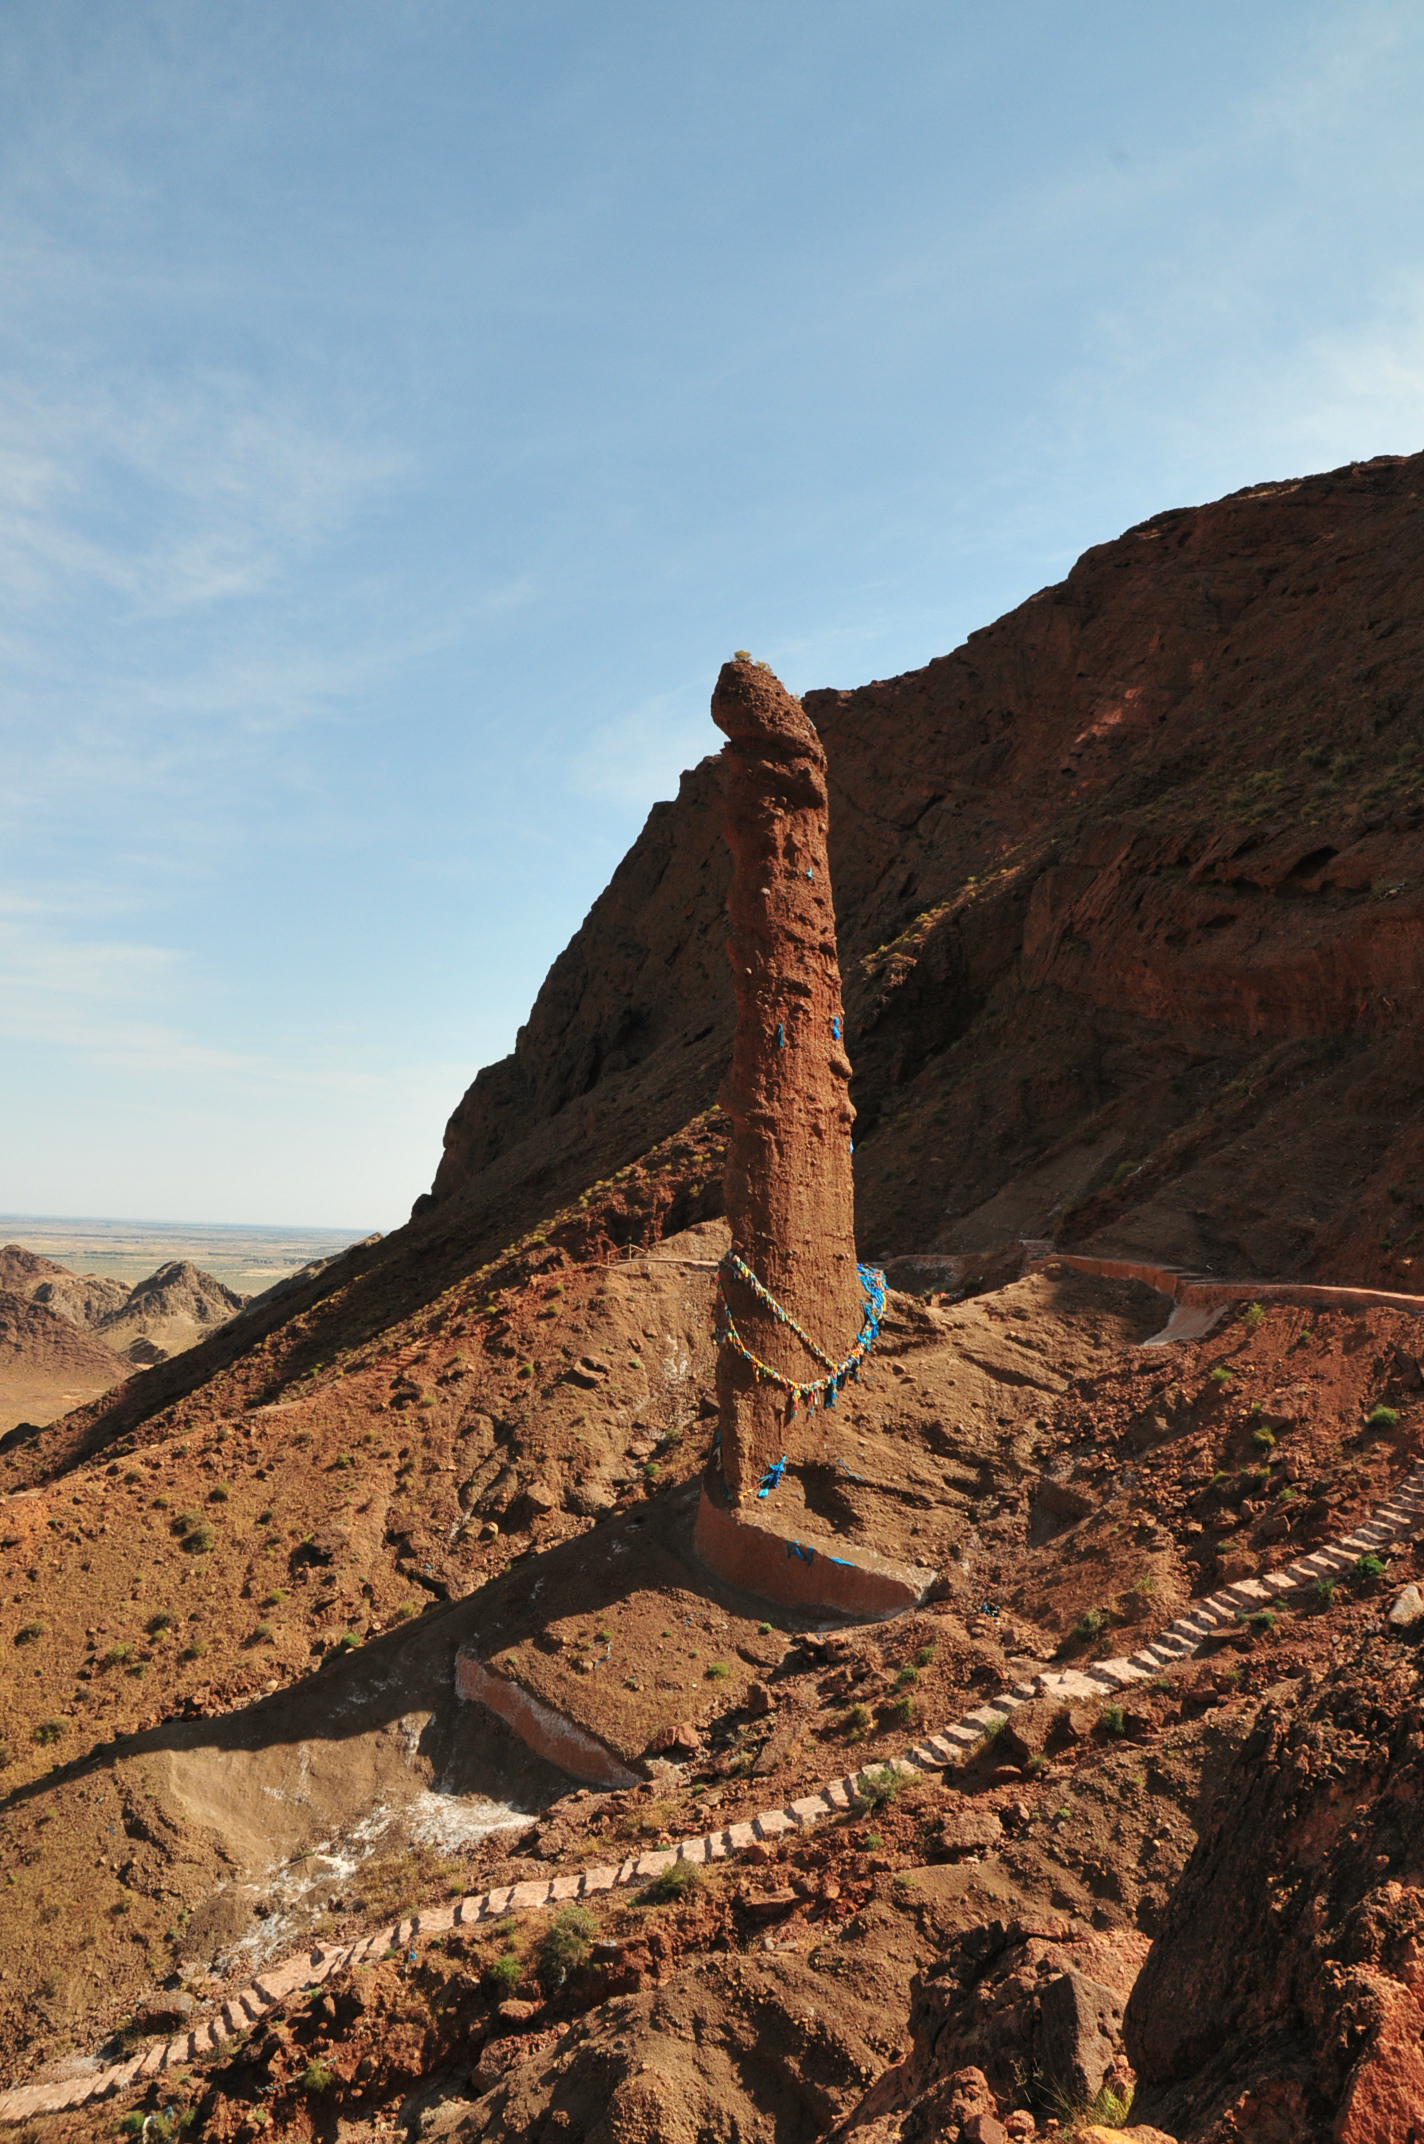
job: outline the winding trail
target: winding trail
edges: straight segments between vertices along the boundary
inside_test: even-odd
[[[835,1778],[817,1791],[739,1823],[611,1864],[437,1903],[348,1944],[307,1947],[256,1977],[199,2026],[151,2043],[128,2060],[71,2080],[33,2083],[0,2093],[0,2123],[18,2123],[105,2099],[210,2055],[230,2039],[250,2031],[293,1991],[317,1986],[334,1972],[500,1916],[567,1904],[646,1882],[680,1861],[699,1867],[730,1859],[760,1841],[772,1840],[846,1813],[859,1797],[864,1770]],[[1238,1581],[1192,1603],[1169,1626],[1132,1653],[1078,1669],[1041,1665],[1005,1691],[910,1748],[890,1765],[907,1778],[945,1770],[975,1751],[987,1733],[1020,1706],[1043,1696],[1066,1704],[1110,1697],[1168,1673],[1246,1615],[1351,1569],[1359,1557],[1424,1533],[1424,1468],[1422,1463],[1353,1531],[1261,1578]],[[1173,1317],[1148,1346],[1197,1336],[1203,1327],[1186,1323],[1238,1300],[1285,1300],[1325,1308],[1382,1307],[1424,1313],[1424,1299],[1375,1290],[1286,1283],[1213,1281],[1126,1261],[1061,1254],[1031,1245],[1029,1266],[1055,1260],[1104,1277],[1142,1280],[1175,1300]]]

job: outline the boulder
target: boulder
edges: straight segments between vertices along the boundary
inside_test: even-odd
[[[1412,1630],[1424,1617],[1424,1598],[1418,1585],[1411,1583],[1400,1592],[1388,1612],[1387,1623],[1396,1630]]]
[[[1035,2048],[1037,2063],[1046,2078],[1076,2099],[1091,2100],[1099,2091],[1121,2048],[1122,2005],[1106,1987],[1082,1974],[1068,1970],[1050,1982],[1042,1994]]]

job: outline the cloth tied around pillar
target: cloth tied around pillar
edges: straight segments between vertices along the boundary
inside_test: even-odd
[[[805,1331],[792,1314],[779,1304],[744,1260],[732,1249],[719,1263],[716,1301],[718,1345],[728,1347],[750,1364],[758,1382],[770,1382],[788,1393],[788,1420],[800,1406],[831,1408],[848,1379],[858,1379],[860,1367],[878,1335],[885,1305],[886,1285],[882,1270],[858,1263],[857,1273],[865,1300],[861,1329],[852,1348],[842,1361],[836,1362]],[[746,1285],[779,1323],[787,1328],[825,1369],[824,1376],[808,1380],[794,1380],[765,1362],[748,1347],[737,1330],[726,1295],[725,1278],[729,1273]],[[757,1493],[766,1494],[769,1483]]]

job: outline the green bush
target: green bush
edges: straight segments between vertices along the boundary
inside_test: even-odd
[[[1269,1608],[1262,1608],[1243,1615],[1240,1619],[1248,1628],[1258,1635],[1266,1636],[1275,1630],[1276,1614]]]
[[[889,1803],[899,1791],[902,1784],[901,1776],[891,1765],[869,1767],[859,1775],[857,1783],[857,1801],[861,1807],[880,1808]]]
[[[1263,1426],[1255,1429],[1252,1433],[1252,1445],[1263,1454],[1273,1449],[1276,1441],[1274,1434],[1270,1429]]]
[[[705,1670],[706,1679],[716,1681],[726,1679],[729,1671],[726,1665],[719,1661],[713,1661],[708,1664]]]
[[[319,2060],[312,2060],[302,2074],[301,2083],[304,2089],[310,2092],[324,2092],[330,2088],[336,2080],[332,2068]]]
[[[916,1685],[919,1679],[917,1670],[912,1665],[906,1665],[901,1667],[895,1679],[896,1688],[906,1688]]]
[[[923,1669],[929,1666],[935,1658],[936,1650],[935,1644],[931,1642],[920,1647],[914,1657],[914,1664],[918,1669]]]
[[[1337,1583],[1332,1579],[1323,1576],[1316,1579],[1312,1588],[1312,1596],[1318,1606],[1326,1609],[1333,1604]]]
[[[17,1646],[24,1646],[34,1642],[44,1635],[44,1625],[38,1621],[31,1621],[22,1625],[16,1632],[14,1641]]]
[[[695,1888],[699,1880],[697,1868],[689,1862],[679,1861],[670,1864],[654,1877],[639,1895],[639,1904],[656,1905],[673,1903],[683,1898]]]
[[[1210,1380],[1213,1385],[1220,1387],[1231,1381],[1232,1373],[1228,1367],[1219,1364],[1210,1372]]]
[[[916,1701],[910,1693],[906,1692],[893,1701],[890,1710],[890,1716],[898,1726],[908,1727],[914,1724],[917,1716]]]
[[[1123,1708],[1117,1705],[1106,1707],[1101,1715],[1101,1723],[1105,1732],[1117,1738],[1125,1734],[1125,1721]]]
[[[507,1950],[490,1963],[483,1976],[486,1987],[499,2001],[514,1995],[523,1977],[524,1965],[514,1950]]]
[[[536,1952],[536,1974],[546,1995],[554,1995],[572,1972],[587,1959],[598,1924],[588,1908],[572,1905],[560,1912],[544,1932]]]
[[[172,1627],[175,1622],[175,1616],[165,1611],[156,1614],[150,1618],[145,1627],[148,1633],[155,1636]]]
[[[1106,1611],[1099,1607],[1086,1612],[1074,1626],[1072,1635],[1079,1643],[1088,1643],[1099,1637],[1106,1626],[1108,1619]]]
[[[857,1703],[852,1705],[842,1719],[841,1727],[848,1739],[856,1740],[863,1737],[871,1725],[871,1715],[868,1707],[863,1703]]]
[[[1397,1425],[1399,1417],[1396,1410],[1386,1405],[1380,1404],[1375,1407],[1367,1417],[1366,1426],[1375,1429],[1392,1429]]]
[[[1361,1583],[1370,1582],[1385,1576],[1385,1566],[1382,1560],[1371,1552],[1360,1555],[1353,1567],[1353,1576]]]
[[[1263,1307],[1259,1302],[1253,1302],[1248,1306],[1242,1321],[1248,1333],[1254,1333],[1264,1320],[1265,1314]]]
[[[133,1657],[133,1647],[130,1643],[121,1641],[114,1644],[101,1656],[98,1663],[101,1668],[109,1668],[127,1664]]]
[[[35,1740],[42,1745],[52,1744],[62,1737],[68,1730],[68,1722],[60,1718],[50,1718],[39,1722],[34,1731]]]

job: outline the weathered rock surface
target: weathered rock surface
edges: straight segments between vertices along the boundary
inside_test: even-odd
[[[732,1122],[725,1173],[725,1205],[734,1251],[823,1352],[816,1359],[742,1278],[723,1272],[723,1298],[745,1347],[784,1378],[813,1383],[847,1357],[861,1327],[864,1305],[856,1267],[849,1079],[827,847],[826,762],[821,742],[802,709],[764,665],[740,659],[723,666],[712,701],[713,718],[730,740],[724,750],[725,835],[735,863],[729,897],[729,953],[737,1011],[732,1060],[722,1099]],[[805,1444],[808,1410],[788,1419],[787,1391],[758,1375],[744,1354],[725,1344],[717,1363],[721,1473],[734,1504],[749,1502],[766,1467]]]
[[[1424,1856],[1424,1680],[1416,1652],[1371,1637],[1297,1706],[1264,1711],[1169,1904],[1167,1919],[1127,2005],[1125,2044],[1142,2082],[1136,2111],[1201,2144],[1251,2137],[1303,2144],[1399,2144],[1424,2128],[1424,1908],[1416,1878]]]

